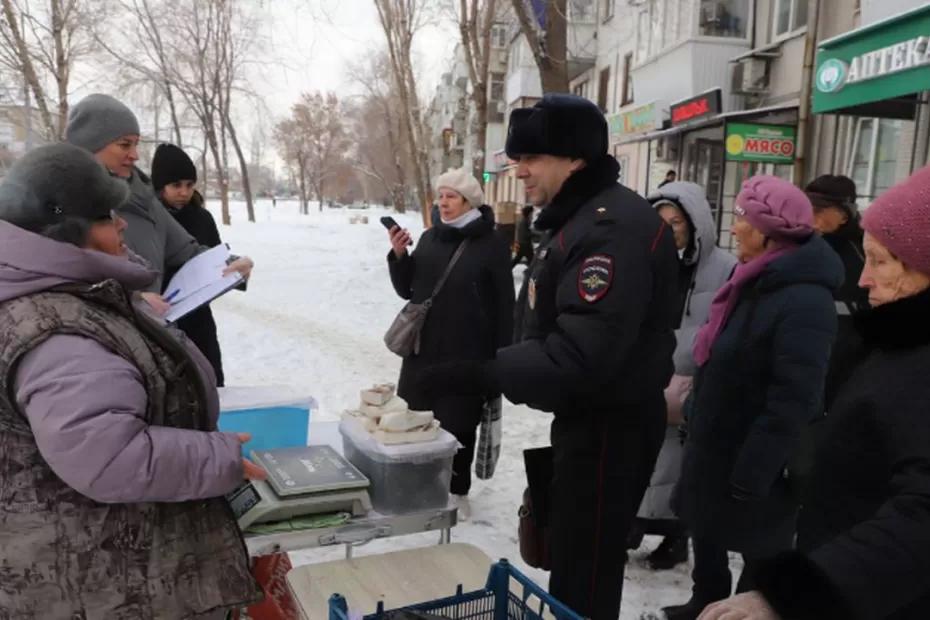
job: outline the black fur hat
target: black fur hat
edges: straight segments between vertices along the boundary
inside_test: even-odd
[[[606,120],[600,109],[592,102],[582,97],[570,94],[554,93],[546,95],[531,108],[517,108],[511,113],[505,152],[511,158],[532,154],[546,154],[594,161],[606,154],[608,150],[608,130]]]
[[[92,222],[110,217],[111,211],[121,206],[129,198],[129,187],[125,181],[112,177],[86,150],[68,143],[58,143],[36,148],[17,160],[0,183],[0,219],[26,230],[61,241],[82,245]]]

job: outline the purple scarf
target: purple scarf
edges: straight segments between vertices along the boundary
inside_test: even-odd
[[[693,347],[693,355],[695,363],[700,367],[709,360],[714,343],[723,330],[739,299],[741,291],[745,286],[758,278],[769,264],[781,257],[797,249],[797,245],[792,244],[776,248],[748,262],[739,264],[731,277],[716,294],[712,302],[707,322],[702,326],[697,335]]]

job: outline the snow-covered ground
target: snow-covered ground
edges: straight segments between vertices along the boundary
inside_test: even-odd
[[[262,200],[256,204],[256,224],[246,222],[244,203],[232,203],[233,225],[219,230],[235,253],[251,256],[257,264],[247,294],[230,293],[214,303],[228,385],[290,384],[306,390],[316,398],[320,407],[315,420],[336,420],[342,411],[357,404],[359,389],[375,382],[396,381],[401,361],[383,346],[382,335],[403,303],[391,288],[385,258],[389,245],[379,220],[385,210],[315,209],[307,216],[299,215],[296,201],[279,200],[273,209],[270,201]],[[473,516],[453,529],[453,540],[475,544],[493,558],[507,557],[543,585],[548,574],[528,568],[520,562],[517,538],[517,509],[525,483],[521,452],[526,448],[548,445],[550,415],[505,402],[503,450],[494,479],[474,482],[471,497]],[[645,569],[644,558],[659,541],[648,536],[641,549],[632,554],[626,574],[621,619],[637,619],[657,611],[661,606],[686,602],[690,593],[689,566],[658,573]],[[438,535],[432,533],[377,541],[357,550],[360,555],[437,543]],[[342,548],[294,553],[292,558],[298,564],[341,558]],[[422,230],[419,214],[391,215],[417,237]],[[368,224],[349,224],[352,216],[368,216]],[[514,269],[515,280],[521,281],[524,265]],[[211,200],[211,208],[219,223],[218,203]]]

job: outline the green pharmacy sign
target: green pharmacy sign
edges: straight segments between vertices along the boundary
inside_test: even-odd
[[[823,42],[819,45],[814,83],[813,112],[818,113],[830,112],[913,94],[930,88],[930,4],[918,9]]]

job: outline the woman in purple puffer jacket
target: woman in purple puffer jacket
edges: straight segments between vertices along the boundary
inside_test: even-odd
[[[248,436],[217,432],[218,400],[212,368],[197,350],[143,311],[137,291],[144,290],[157,274],[133,261],[123,242],[124,221],[115,212],[128,196],[127,184],[110,177],[91,155],[73,145],[59,144],[38,148],[15,162],[0,186],[0,431],[0,617],[56,619],[87,618],[213,618],[260,598],[240,532],[224,497],[245,479],[263,477],[265,473],[242,458],[241,444]]]

